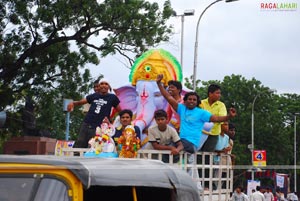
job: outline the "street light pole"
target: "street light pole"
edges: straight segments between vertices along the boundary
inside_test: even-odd
[[[198,48],[198,34],[200,21],[203,15],[206,11],[209,8],[213,5],[221,1],[224,1],[222,0],[216,0],[210,4],[204,9],[199,18],[197,23],[196,30],[196,36],[194,50],[194,58],[193,75],[193,89],[195,92],[196,88],[196,80],[197,68],[197,64]],[[237,0],[225,0],[226,3],[235,1],[239,1]]]
[[[254,168],[253,162],[254,156],[253,158],[254,144],[254,108],[255,102],[258,97],[262,92],[259,92],[254,98],[253,102],[252,103],[251,121],[251,146],[249,147],[251,150],[252,167],[251,170],[251,180],[254,180],[254,172],[253,168]],[[276,90],[272,89],[268,89],[268,92],[271,93],[276,92]]]
[[[183,68],[183,54],[184,38],[184,17],[187,16],[193,16],[195,11],[196,10],[190,9],[192,10],[184,10],[184,13],[180,15],[175,15],[181,17],[181,46],[180,59],[180,63],[182,70]]]
[[[297,125],[296,120],[297,120],[296,116],[300,114],[300,113],[295,113],[294,116],[294,192],[297,192],[297,166],[296,151],[296,127]]]
[[[251,176],[251,180],[254,180],[253,162],[254,157],[253,159],[254,142],[254,105],[256,100],[259,95],[260,94],[257,94],[254,99],[252,105],[251,121],[251,157],[252,161]]]
[[[200,21],[203,15],[206,11],[208,8],[217,3],[223,0],[217,0],[213,2],[206,7],[201,14],[198,20],[196,28],[196,36],[194,50],[194,60],[193,77],[193,90],[196,91],[196,80],[197,68],[197,64],[198,48],[198,34]]]
[[[184,15],[181,15],[181,50],[180,61],[181,67],[183,70],[183,47],[184,33]]]

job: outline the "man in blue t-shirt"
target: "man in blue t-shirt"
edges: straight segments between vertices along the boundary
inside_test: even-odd
[[[85,117],[81,126],[78,138],[75,143],[74,147],[81,148],[87,148],[89,139],[95,136],[95,131],[97,126],[100,126],[102,122],[105,118],[109,119],[111,112],[113,106],[119,112],[121,109],[119,105],[120,101],[116,95],[109,93],[109,91],[111,88],[108,81],[104,79],[99,81],[98,91],[94,93],[87,96],[83,99],[79,101],[74,101],[68,104],[68,111],[72,111],[75,106],[83,105],[89,102],[90,107]]]
[[[179,103],[169,94],[161,83],[164,75],[161,74],[157,76],[157,84],[159,88],[161,93],[165,98],[174,110],[179,114],[180,118],[180,137],[185,151],[192,153],[196,152],[199,148],[201,133],[203,126],[205,122],[220,122],[227,121],[232,117],[236,116],[236,112],[234,108],[230,108],[229,114],[226,116],[219,116],[213,115],[209,112],[198,107],[200,102],[200,98],[196,92],[189,92],[185,94],[184,99],[184,104]]]
[[[116,128],[115,133],[112,137],[117,147],[118,143],[118,141],[119,137],[123,134],[123,132],[128,125],[132,125],[134,128],[136,135],[137,138],[141,139],[141,134],[140,130],[138,126],[134,126],[132,123],[133,113],[132,111],[128,109],[124,109],[119,112],[120,122],[121,125],[117,127]]]

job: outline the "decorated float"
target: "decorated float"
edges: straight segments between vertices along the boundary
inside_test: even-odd
[[[163,109],[167,111],[168,106],[167,102],[162,95],[161,95],[156,83],[156,78],[159,73],[164,75],[162,82],[166,88],[170,80],[182,81],[182,70],[180,65],[176,58],[168,52],[162,49],[156,49],[154,50],[150,50],[141,55],[135,62],[131,69],[129,77],[129,81],[132,85],[126,85],[114,90],[120,101],[120,105],[122,109],[130,109],[134,115],[134,125],[138,126],[143,134],[141,136],[141,145],[143,146],[147,141],[147,128],[153,124],[154,122],[153,116],[155,111],[159,109]]]
[[[139,159],[151,159],[155,155],[158,160],[161,160],[163,154],[168,154],[170,162],[167,167],[171,169],[189,172],[196,172],[192,175],[192,183],[201,184],[202,188],[198,189],[198,194],[201,200],[229,200],[229,193],[233,191],[233,171],[230,162],[230,155],[220,155],[226,158],[227,164],[222,166],[212,164],[213,158],[217,154],[210,152],[199,152],[193,157],[203,159],[192,164],[188,164],[187,158],[187,153],[183,152],[179,153],[180,163],[173,163],[172,156],[169,150],[148,150],[140,148],[147,142],[147,128],[152,125],[155,121],[153,117],[156,110],[161,109],[168,111],[168,115],[174,115],[170,112],[167,102],[160,93],[156,82],[156,78],[159,73],[164,75],[162,82],[166,88],[170,80],[182,81],[182,71],[179,62],[168,52],[159,48],[158,50],[150,50],[141,55],[135,62],[130,73],[129,78],[130,84],[114,89],[115,93],[119,97],[121,109],[130,109],[133,113],[133,124],[139,127],[142,133],[141,139],[137,139],[133,129],[129,127],[124,131],[119,139],[118,144],[114,146],[113,152],[111,147],[109,152],[105,151],[105,143],[110,142],[112,135],[111,133],[103,136],[102,131],[102,125],[98,130],[96,136],[90,141],[91,149],[69,148],[63,148],[63,156],[74,156],[74,152],[79,152],[80,156],[93,157],[103,157],[140,158],[127,161],[137,161],[139,164],[146,160]],[[225,183],[225,188],[220,188],[215,191],[211,190],[214,182],[221,182]],[[220,174],[215,178],[212,173],[217,169],[221,169],[220,173],[226,172],[226,178]],[[204,126],[204,133],[209,132],[211,128],[210,124]],[[112,126],[117,128],[120,124],[117,117]],[[204,143],[207,135],[201,135],[204,137],[200,143]],[[182,96],[189,90],[183,90]],[[196,173],[201,174],[200,179],[197,175],[195,178]],[[179,119],[175,120],[177,124]]]
[[[141,55],[135,62],[132,67],[129,77],[129,82],[132,84],[113,89],[120,100],[120,105],[121,109],[128,109],[132,111],[134,115],[133,118],[133,124],[139,127],[141,133],[141,139],[137,139],[133,137],[134,144],[130,144],[130,149],[126,143],[128,136],[125,132],[120,139],[124,140],[119,145],[124,145],[121,149],[119,146],[120,157],[136,157],[136,153],[139,148],[147,143],[148,140],[147,135],[147,128],[155,122],[153,116],[155,111],[159,109],[163,109],[167,111],[169,116],[172,116],[172,111],[168,108],[169,106],[163,96],[161,95],[156,83],[156,78],[158,74],[163,74],[164,78],[162,82],[166,88],[169,81],[172,80],[182,82],[182,72],[180,64],[175,57],[168,52],[162,49],[156,49],[154,50],[150,50]],[[90,157],[94,156],[101,157],[109,156],[113,153],[117,153],[117,151],[107,151],[104,147],[108,145],[114,145],[111,137],[113,133],[108,134],[103,131],[102,126],[96,130],[96,135],[90,142],[91,150],[84,155]],[[114,127],[118,127],[120,123],[117,117],[114,123],[113,122]],[[109,136],[107,141],[102,141]],[[132,150],[128,153],[128,149]],[[179,122],[179,119],[174,121]],[[124,148],[126,147],[127,151]]]

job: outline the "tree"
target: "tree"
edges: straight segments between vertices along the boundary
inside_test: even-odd
[[[31,97],[36,104],[36,123],[37,129],[50,130],[54,138],[64,139],[65,123],[65,116],[62,110],[63,98],[80,99],[90,92],[92,84],[97,76],[92,77],[86,64],[90,63],[96,65],[100,62],[99,57],[104,57],[110,54],[120,54],[132,62],[135,56],[163,41],[167,41],[171,32],[171,26],[166,25],[166,21],[173,13],[170,2],[166,1],[162,10],[160,10],[158,4],[145,1],[111,0],[101,1],[68,0],[64,1],[3,0],[0,4],[0,111],[5,109],[8,115],[5,128],[0,130],[0,147],[2,139],[6,140],[13,135],[22,135],[22,122],[21,118],[25,97]],[[76,134],[83,116],[80,108],[76,108],[71,116],[72,126],[70,130],[71,139],[76,139]],[[127,53],[132,53],[130,58]]]
[[[86,63],[99,64],[97,53],[103,57],[118,53],[126,57],[132,62],[133,58],[127,56],[128,51],[136,54],[140,54],[147,49],[163,41],[167,41],[172,28],[166,25],[166,21],[173,13],[169,0],[165,2],[163,11],[160,11],[157,3],[150,3],[145,1],[115,0],[107,0],[102,3],[98,1],[73,0],[59,1],[42,0],[44,1],[26,0],[22,1],[16,0],[3,0],[0,4],[0,101],[0,109],[12,104],[17,100],[21,99],[24,94],[31,93],[38,95],[46,91],[40,89],[50,90],[59,84],[56,80],[69,76],[73,81],[87,82],[81,78],[80,68],[84,69]],[[74,91],[79,82],[74,85],[69,90]],[[75,44],[79,50],[70,47]]]

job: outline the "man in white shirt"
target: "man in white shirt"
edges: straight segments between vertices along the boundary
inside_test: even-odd
[[[273,193],[272,193],[270,188],[265,189],[267,190],[264,194],[265,200],[268,201],[274,201],[274,197]]]
[[[292,201],[298,201],[298,197],[296,193],[297,192],[289,192],[287,195],[287,200]]]
[[[239,186],[237,187],[236,188],[232,196],[232,201],[249,201],[249,199],[247,195],[243,192],[243,188]]]
[[[259,191],[261,190],[259,185],[258,187],[257,185],[256,190],[257,191],[253,193],[252,196],[253,201],[265,201],[265,198],[263,194],[261,194],[263,193]]]

